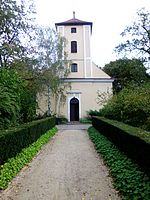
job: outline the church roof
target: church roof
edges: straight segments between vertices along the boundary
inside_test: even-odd
[[[78,25],[76,26],[83,25],[90,25],[91,27],[91,31],[92,29],[92,22],[83,21],[76,18],[75,17],[75,12],[73,12],[73,18],[63,22],[55,23],[56,29],[58,25],[59,26],[71,26]]]

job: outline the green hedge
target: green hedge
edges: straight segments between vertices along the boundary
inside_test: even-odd
[[[103,135],[94,128],[92,127],[88,128],[89,135],[95,146],[97,152],[102,156],[110,171],[112,176],[114,179],[114,184],[115,188],[119,191],[122,196],[122,198],[120,199],[127,200],[149,200],[150,194],[150,180],[148,176],[141,170],[137,164],[136,164],[130,159],[122,152],[110,141]]]
[[[104,135],[111,141],[122,151],[129,157],[131,158],[141,166],[146,173],[150,176],[150,149],[150,132],[145,131],[141,129],[130,126],[118,121],[112,120],[107,119],[102,117],[93,117],[92,119],[92,123],[94,127]]]
[[[80,123],[87,124],[91,124],[92,122],[92,120],[87,118],[88,119],[84,118],[86,119],[80,119]]]
[[[9,130],[0,131],[0,164],[3,164],[9,158],[16,156],[16,154],[20,152],[22,149],[27,147],[32,143],[36,141],[39,137],[47,131],[55,126],[55,118],[51,117],[43,119],[40,120],[34,121],[24,124],[16,128],[13,128]]]
[[[8,159],[8,160],[5,164],[0,166],[0,189],[5,189],[8,185],[8,184],[17,174],[26,164],[28,164],[41,148],[42,146],[48,142],[53,135],[57,132],[57,128],[56,127],[52,129],[43,134],[40,138],[37,139],[37,141],[29,145],[29,147],[22,149],[20,153],[18,153],[15,157]]]

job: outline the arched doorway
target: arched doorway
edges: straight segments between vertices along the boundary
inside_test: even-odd
[[[74,99],[73,97],[70,101],[70,121],[79,121],[79,100],[78,99],[74,97]]]

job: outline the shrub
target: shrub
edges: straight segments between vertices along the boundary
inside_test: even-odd
[[[11,69],[7,69],[1,68],[0,71],[0,100],[0,129],[2,129],[10,127],[10,126],[18,124],[20,119],[21,103],[21,97],[25,87],[25,81],[23,81],[16,71]]]
[[[149,132],[143,130],[135,127],[130,126],[121,122],[116,121],[107,119],[100,117],[93,117],[92,119],[92,123],[94,127],[104,135],[116,145],[120,150],[124,152],[131,158],[139,164],[146,172],[150,177],[150,170],[149,172],[150,166],[150,153],[149,155],[150,149],[150,136]]]
[[[80,119],[80,123],[87,124],[91,124],[92,122],[91,118],[83,118],[85,119]]]
[[[48,131],[44,134],[35,142],[29,145],[29,147],[22,149],[23,150],[14,157],[9,159],[5,164],[0,167],[0,189],[5,189],[8,185],[8,184],[17,174],[25,165],[31,161],[33,157],[34,157],[44,144],[48,142],[51,137],[56,133],[57,129],[58,128],[54,128]]]
[[[115,95],[114,95],[112,99],[108,101],[107,105],[103,106],[105,107],[100,110],[99,116],[103,116],[108,118],[117,120],[122,121],[128,124],[145,128],[146,130],[150,130],[149,128],[149,124],[148,119],[150,116],[150,103],[149,105],[150,99],[150,94],[149,90],[150,86],[150,83],[146,83],[138,87],[129,86],[128,88],[124,88],[119,94]]]
[[[137,164],[136,164],[123,153],[119,151],[119,149],[111,142],[104,136],[95,129],[92,127],[88,128],[89,135],[94,144],[97,151],[103,158],[106,164],[107,164],[114,179],[114,184],[116,189],[121,193],[122,197],[123,200],[149,200],[150,188],[150,180],[148,176],[142,171],[141,170]]]
[[[68,122],[67,118],[63,117],[65,116],[59,116],[61,117],[56,117],[56,122],[57,126],[59,124],[66,124]]]
[[[1,98],[0,105],[0,129],[7,129],[7,128],[15,126],[19,124],[24,123],[31,121],[35,119],[36,113],[37,102],[36,101],[36,91],[34,87],[33,86],[35,83],[26,80],[19,75],[17,71],[11,68],[8,69],[4,68],[0,68],[0,100]]]
[[[16,128],[13,128],[9,130],[0,131],[0,162],[3,163],[9,158],[16,156],[17,152],[18,153],[24,148],[28,146],[32,143],[34,142],[43,134],[48,130],[54,127],[55,125],[55,118],[51,118],[48,118],[31,122],[20,126]]]
[[[90,116],[101,116],[100,112],[96,110],[90,110],[86,113]]]
[[[25,123],[30,122],[34,120],[36,120],[36,110],[38,106],[38,104],[36,100],[36,91],[34,87],[35,86],[30,86],[34,83],[28,83],[24,89],[24,93],[23,91],[21,98],[21,102],[20,119],[20,123]]]

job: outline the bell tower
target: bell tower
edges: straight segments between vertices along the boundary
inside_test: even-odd
[[[71,62],[70,71],[69,78],[92,78],[93,76],[92,62],[91,53],[91,44],[92,26],[92,22],[83,21],[76,18],[75,13],[75,11],[73,11],[73,18],[64,22],[56,23],[55,24],[57,30],[60,34],[61,35],[66,38],[67,42],[66,48],[65,51],[67,52],[68,56],[68,60],[72,61]]]

